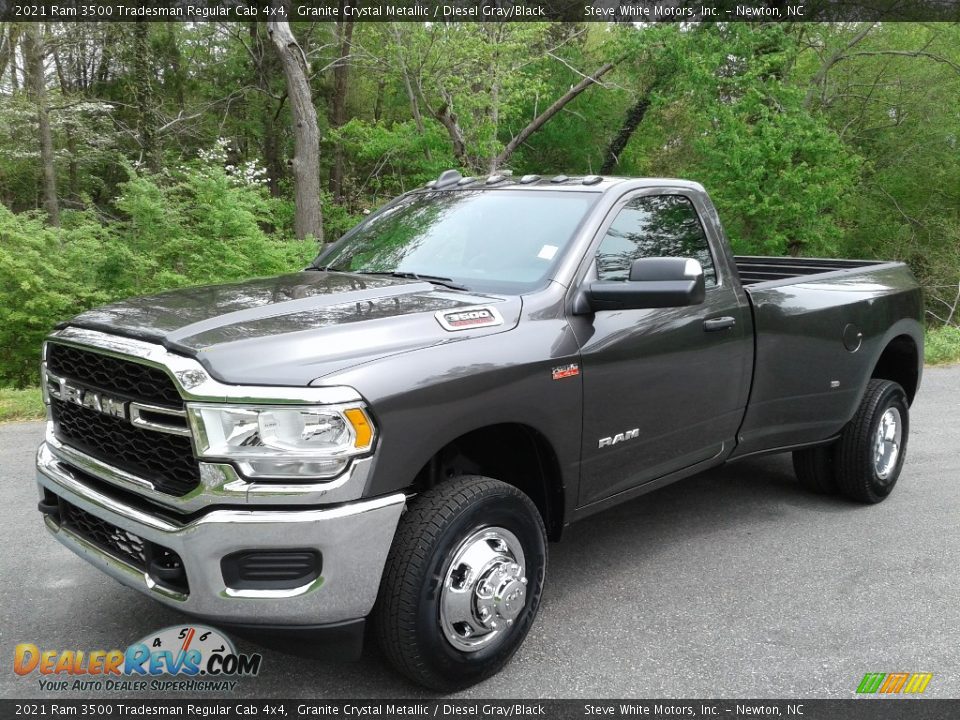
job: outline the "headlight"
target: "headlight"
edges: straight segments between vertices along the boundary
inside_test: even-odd
[[[334,477],[345,468],[351,457],[369,451],[374,438],[374,429],[365,411],[358,407],[251,406],[215,405],[188,403],[187,408],[199,457],[234,460],[245,475],[256,478],[301,479]]]

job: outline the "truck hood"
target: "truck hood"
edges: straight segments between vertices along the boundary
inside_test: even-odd
[[[128,300],[86,311],[65,324],[156,342],[171,350],[198,359],[215,378],[226,383],[303,386],[330,373],[390,355],[511,330],[519,321],[521,298],[496,296],[457,291],[419,281],[378,276],[307,271],[231,284],[181,289]],[[503,318],[503,324],[454,330],[443,328],[436,314],[478,305],[494,307]]]

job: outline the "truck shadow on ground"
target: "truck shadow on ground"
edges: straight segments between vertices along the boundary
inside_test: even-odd
[[[639,578],[651,566],[664,564],[663,554],[674,556],[691,545],[703,547],[705,536],[739,534],[745,539],[768,523],[791,522],[804,513],[837,513],[857,511],[861,507],[840,499],[814,495],[802,489],[795,479],[789,454],[744,460],[697,475],[592,516],[567,528],[562,542],[551,545],[547,585],[544,597],[544,610],[538,624],[545,622],[543,615],[567,614],[571,606],[580,606],[584,594],[590,595],[590,606],[602,601],[602,594],[595,589],[620,578]],[[242,643],[246,650],[265,653],[264,673],[248,687],[255,694],[269,693],[272,685],[283,687],[286,695],[317,696],[335,688],[330,697],[439,697],[409,684],[389,669],[369,636],[363,658],[357,663],[339,663],[290,656]],[[466,693],[473,697],[492,696],[489,683]]]

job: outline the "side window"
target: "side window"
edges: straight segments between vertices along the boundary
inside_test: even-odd
[[[602,280],[627,280],[632,261],[646,257],[686,257],[698,260],[703,268],[706,287],[716,286],[716,272],[706,236],[695,209],[690,200],[680,195],[639,196],[628,202],[617,215],[607,232],[598,250],[596,258],[598,278]]]

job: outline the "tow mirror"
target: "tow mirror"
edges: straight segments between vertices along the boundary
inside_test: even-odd
[[[637,259],[632,263],[627,281],[596,281],[589,284],[586,294],[591,311],[641,309],[688,306],[703,303],[705,296],[705,281],[702,266],[697,260],[690,258],[654,257]]]

